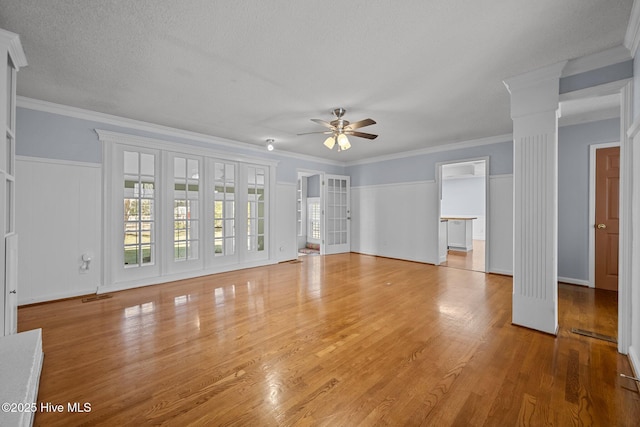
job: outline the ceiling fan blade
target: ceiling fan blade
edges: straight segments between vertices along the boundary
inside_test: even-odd
[[[354,131],[348,131],[348,130],[344,132],[345,134],[368,139],[372,140],[378,137],[378,135],[367,133],[360,132]]]
[[[331,134],[335,132],[331,131],[316,131],[318,132],[313,132],[301,133],[297,134],[297,136],[313,134]]]
[[[334,126],[330,124],[330,123],[320,119],[309,119],[314,122],[322,125],[331,129],[334,129]]]
[[[376,124],[376,122],[369,118],[367,119],[361,120],[357,122],[351,123],[347,126],[346,127],[347,130],[352,130],[371,125]]]

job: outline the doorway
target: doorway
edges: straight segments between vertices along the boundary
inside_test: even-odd
[[[297,209],[297,248],[298,256],[319,255],[323,253],[322,240],[322,235],[323,229],[321,217],[321,183],[323,179],[322,173],[311,171],[299,171],[297,181],[297,199],[296,203]]]
[[[451,267],[482,272],[486,272],[486,253],[487,183],[487,169],[488,159],[478,159],[460,162],[440,164],[439,171],[441,193],[440,214],[440,235],[441,247],[440,266]]]
[[[334,175],[321,172],[299,170],[297,182],[297,242],[298,256],[311,255],[324,255],[350,252],[350,222],[351,218],[350,201],[350,177],[343,175]]]

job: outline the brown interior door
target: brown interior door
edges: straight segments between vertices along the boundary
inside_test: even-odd
[[[619,209],[619,176],[620,152],[619,147],[596,149],[595,220],[595,288],[618,291]]]

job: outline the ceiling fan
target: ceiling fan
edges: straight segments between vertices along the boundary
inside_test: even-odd
[[[324,141],[324,145],[331,150],[337,143],[338,147],[338,151],[348,150],[351,146],[347,136],[348,135],[374,140],[379,135],[355,131],[357,129],[377,123],[369,118],[352,123],[342,118],[346,111],[344,108],[337,108],[332,111],[336,119],[330,122],[318,119],[310,119],[314,122],[324,126],[331,130],[304,133],[297,135],[316,134],[320,134],[331,135]]]

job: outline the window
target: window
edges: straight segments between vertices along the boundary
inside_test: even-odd
[[[214,246],[214,256],[218,257],[234,255],[236,251],[235,245],[236,231],[235,223],[236,209],[235,190],[236,186],[236,167],[234,164],[221,162],[214,162],[214,187],[213,192],[214,214],[213,218],[214,228],[213,238]]]
[[[172,275],[193,276],[248,266],[260,265],[276,254],[269,250],[269,183],[273,183],[275,161],[252,163],[222,157],[209,149],[100,130],[96,130],[104,146],[105,193],[104,212],[104,252],[106,260],[103,282],[106,286],[126,287],[157,283],[159,278]]]
[[[327,245],[335,245],[346,244],[348,241],[348,222],[349,218],[348,203],[348,178],[327,178],[327,200],[326,204],[327,212]]]
[[[316,241],[320,241],[321,237],[321,231],[320,224],[321,218],[320,199],[315,197],[307,199],[308,221],[308,240]]]
[[[248,180],[247,187],[247,249],[250,252],[260,252],[265,250],[265,169],[251,166],[247,168],[247,176]]]
[[[155,155],[130,151],[124,151],[124,198],[123,202],[124,222],[124,238],[123,242],[124,256],[124,266],[129,267],[139,267],[145,265],[154,265],[155,259]]]
[[[199,246],[199,223],[200,173],[199,160],[180,157],[174,157],[174,193],[173,216],[174,260],[179,261],[198,259],[200,255]]]

